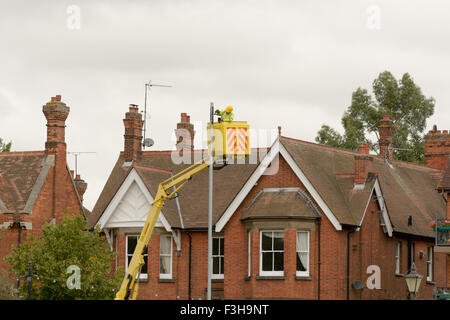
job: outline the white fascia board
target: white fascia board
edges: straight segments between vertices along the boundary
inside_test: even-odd
[[[375,183],[374,186],[373,186],[371,191],[368,197],[368,201],[367,202],[364,210],[363,215],[358,226],[359,226],[358,230],[362,225],[363,221],[365,217],[366,212],[372,197],[372,195],[375,189]]]
[[[392,237],[393,232],[393,228],[386,208],[384,199],[379,182],[378,177],[375,182],[374,188],[376,193],[377,200],[381,209],[382,214],[385,222],[389,237]]]
[[[257,168],[234,199],[216,224],[215,232],[221,232],[226,224],[258,180],[266,170],[270,163],[274,160],[277,155],[281,154],[286,161],[319,206],[336,229],[337,230],[342,230],[342,226],[315,189],[284,147],[277,138],[271,147],[269,153],[266,155]]]
[[[281,143],[279,148],[280,149],[280,153],[292,169],[302,183],[321,209],[332,224],[336,230],[342,230],[342,226],[336,217],[329,208],[325,202],[316,190],[312,184],[307,178],[295,161]]]
[[[125,180],[103,213],[97,224],[102,229],[106,226],[113,213],[128,190],[134,181],[137,184],[149,203],[152,204],[154,200],[147,188],[138,174],[134,168],[130,172]],[[133,227],[143,227],[146,221],[130,221],[125,222],[115,223],[108,224],[108,228]],[[163,226],[167,232],[171,232],[171,227],[167,220],[164,216],[162,210],[159,215],[159,218]]]

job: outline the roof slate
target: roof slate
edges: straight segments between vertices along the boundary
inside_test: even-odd
[[[29,152],[8,152],[0,153],[0,205],[0,212],[2,209],[1,207],[6,207],[7,212],[17,212],[21,213],[24,209],[30,196],[37,179],[43,167],[46,157],[44,151],[31,151]]]
[[[377,174],[388,212],[394,231],[404,233],[430,237],[435,237],[429,224],[433,219],[445,217],[445,204],[441,196],[436,191],[435,182],[431,176],[437,171],[420,165],[398,161],[388,164],[376,156],[371,156],[373,159],[371,171]],[[373,180],[366,181],[364,190],[353,190],[353,178],[340,178],[339,173],[350,173],[354,171],[354,156],[359,153],[346,150],[338,149],[293,139],[282,137],[281,142],[286,149],[328,206],[342,224],[359,225],[373,186]],[[408,216],[413,216],[413,223],[409,227],[408,222]]]
[[[159,183],[170,177],[170,173],[175,174],[187,168],[189,164],[177,164],[172,160],[171,151],[153,151],[151,152],[144,152],[132,167],[123,167],[124,160],[123,155],[120,155],[112,172],[88,220],[91,227],[96,224],[130,171],[135,168],[154,198],[156,194]],[[214,171],[213,186],[213,224],[217,221],[257,167],[260,161],[250,164],[247,157],[247,163],[230,165]],[[185,184],[178,194],[182,217],[185,228],[207,228],[209,174],[207,169],[197,174]],[[172,227],[179,228],[181,224],[175,200],[173,199],[166,202],[162,211]]]
[[[300,188],[271,188],[261,190],[255,197],[250,204],[244,211],[241,216],[241,220],[260,218],[320,218],[320,213],[311,200]]]

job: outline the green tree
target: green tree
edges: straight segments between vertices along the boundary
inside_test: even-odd
[[[10,279],[6,270],[3,270],[0,275],[0,300],[12,300],[17,299],[17,296],[13,281]]]
[[[9,152],[11,149],[12,142],[6,143],[4,143],[2,138],[0,138],[0,152]]]
[[[379,152],[378,139],[378,126],[383,116],[388,115],[393,122],[395,129],[393,140],[394,148],[394,159],[423,163],[424,159],[423,133],[426,127],[426,121],[434,112],[435,100],[431,97],[425,97],[410,75],[406,72],[399,81],[388,71],[383,71],[373,82],[372,86],[374,98],[370,95],[366,89],[359,88],[352,93],[351,104],[344,113],[341,120],[344,131],[343,136],[334,129],[324,124],[318,132],[315,139],[317,143],[338,147],[355,150],[362,144],[369,143],[372,150]],[[371,134],[375,134],[377,141],[372,141],[367,137]]]
[[[14,246],[11,254],[5,258],[6,262],[12,266],[12,272],[23,279],[27,279],[28,261],[32,261],[33,276],[32,299],[70,300],[75,299],[113,299],[124,275],[122,270],[112,273],[112,263],[115,256],[101,235],[98,227],[91,232],[86,229],[86,222],[82,216],[77,215],[72,217],[66,214],[61,224],[46,223],[42,229],[42,235],[37,237],[31,236],[19,246]],[[69,267],[78,266],[80,271],[80,288],[76,289],[76,282],[71,280],[75,274]],[[23,282],[20,288],[21,297],[27,296],[27,284]]]

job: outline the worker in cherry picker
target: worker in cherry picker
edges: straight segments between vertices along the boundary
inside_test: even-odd
[[[228,122],[232,122],[234,118],[234,114],[232,113],[233,109],[233,107],[231,106],[226,106],[228,107],[224,110],[217,110],[216,109],[215,114],[221,117],[220,119],[219,117],[219,122],[224,121]]]

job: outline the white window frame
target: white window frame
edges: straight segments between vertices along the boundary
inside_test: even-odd
[[[297,262],[296,265],[296,276],[304,277],[310,275],[310,231],[308,230],[298,230],[296,233],[296,255],[301,252],[302,253],[307,253],[307,258],[306,271],[298,271],[297,268]],[[307,235],[307,251],[300,251],[297,245],[298,243],[298,235],[301,233],[306,233]]]
[[[427,246],[427,262],[426,260],[427,268],[427,276],[426,281],[431,282],[433,281],[433,257],[434,259],[433,247],[429,246],[428,248]]]
[[[170,234],[161,234],[160,237],[160,243],[159,262],[159,278],[162,279],[172,279],[173,267],[173,236]],[[161,273],[161,257],[169,257],[170,259],[170,273]],[[161,251],[161,247],[162,239],[164,238],[170,238],[170,249],[169,254],[162,254]]]
[[[218,274],[212,273],[211,275],[211,279],[224,279],[224,273],[222,269],[221,271],[223,272]],[[219,269],[220,267],[220,259],[224,260],[224,255],[220,255],[220,240],[219,241],[219,253],[218,255],[214,255],[212,252],[212,258],[214,262],[214,258],[219,258]],[[223,247],[224,245],[224,236],[213,236],[212,239],[214,242],[214,239],[221,239],[223,240]]]
[[[401,248],[402,244],[399,240],[396,244],[395,250],[395,274],[399,275],[400,273],[401,275]]]
[[[259,250],[260,252],[259,257],[260,255],[259,268],[259,272],[260,276],[284,276],[284,270],[278,271],[263,271],[263,252],[282,252],[283,254],[283,260],[284,258],[284,230],[260,230],[260,246]],[[269,233],[267,232],[278,233],[282,233],[283,235],[283,250],[274,250],[273,247],[273,239],[272,242],[272,250],[270,251],[263,251],[262,248],[262,233]],[[274,260],[273,258],[272,262],[274,265]],[[284,260],[283,262],[283,270],[284,268]]]
[[[125,241],[126,239],[125,246],[125,271],[127,271],[128,267],[128,257],[132,258],[134,251],[130,255],[128,252],[128,241],[129,237],[133,237],[136,238],[136,244],[141,236],[138,234],[126,234]],[[147,252],[148,253],[144,254],[144,260],[146,256],[147,258],[147,273],[140,273],[139,278],[140,279],[144,280],[148,279],[149,266],[148,251],[148,246],[147,248]]]

